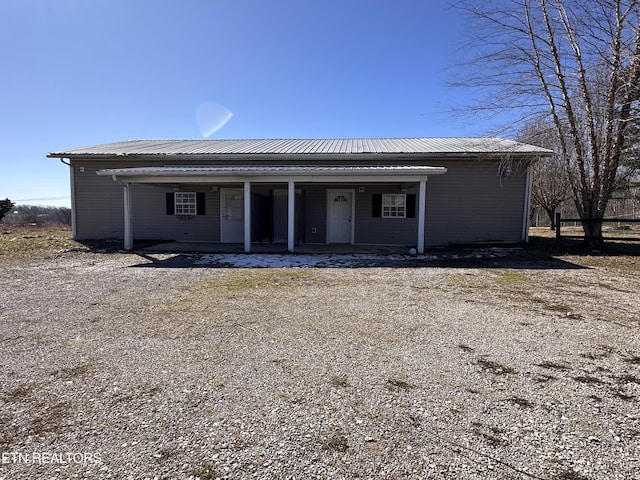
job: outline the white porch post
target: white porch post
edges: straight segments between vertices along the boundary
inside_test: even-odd
[[[532,176],[532,167],[530,163],[526,170],[525,188],[524,209],[523,214],[522,237],[522,242],[529,242],[530,211],[531,207]]]
[[[288,181],[288,197],[287,195],[288,202],[288,252],[294,252],[295,234],[295,185],[294,181]]]
[[[131,191],[131,187],[130,183],[123,183],[124,201],[124,249],[128,251],[132,250],[133,246],[132,217]]]
[[[250,252],[251,248],[251,185],[249,181],[245,181],[244,184],[244,246],[244,252]]]
[[[418,209],[418,232],[417,251],[420,255],[424,253],[425,227],[425,214],[426,206],[425,208],[426,192],[426,179],[419,181]]]

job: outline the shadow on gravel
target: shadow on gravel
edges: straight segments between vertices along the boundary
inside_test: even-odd
[[[149,268],[342,268],[371,268],[378,267],[401,268],[488,268],[557,270],[582,269],[590,268],[558,257],[568,256],[577,257],[607,257],[640,256],[640,243],[637,237],[608,239],[601,249],[586,248],[581,237],[563,236],[560,242],[553,238],[541,236],[531,236],[528,244],[521,246],[455,246],[433,249],[422,255],[417,255],[369,250],[337,253],[323,252],[294,253],[278,252],[244,253],[238,250],[225,252],[171,249],[162,248],[166,243],[155,241],[136,241],[134,252],[122,252],[122,241],[83,242],[88,250],[97,253],[134,253],[140,256],[142,261],[132,267]]]
[[[575,236],[563,236],[559,242],[554,238],[532,236],[526,248],[529,251],[549,255],[597,256],[609,256],[613,257],[624,256],[640,256],[640,235],[633,237],[625,237],[607,238],[602,246],[598,248],[589,247],[585,245],[583,237]]]
[[[423,255],[413,255],[329,254],[269,254],[247,253],[226,254],[182,253],[166,253],[136,252],[143,262],[131,266],[135,268],[376,268],[380,267],[395,268],[484,268],[557,270],[582,269],[586,267],[547,255],[523,249],[492,249],[449,251]]]

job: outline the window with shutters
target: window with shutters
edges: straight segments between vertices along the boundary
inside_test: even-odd
[[[196,193],[192,192],[175,192],[175,215],[196,215],[197,211]]]
[[[381,214],[382,218],[406,218],[407,210],[407,194],[382,194],[382,210]]]

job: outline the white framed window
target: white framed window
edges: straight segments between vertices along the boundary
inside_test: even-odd
[[[407,200],[406,202],[407,194],[382,194],[382,218],[406,218],[406,210]]]
[[[196,193],[192,192],[176,192],[174,197],[175,205],[175,215],[196,215],[197,211]]]

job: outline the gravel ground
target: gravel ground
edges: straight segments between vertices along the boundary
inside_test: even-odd
[[[5,264],[0,284],[0,363],[0,479],[69,478],[261,478],[624,479],[640,478],[640,414],[639,263],[636,257],[597,257],[531,258],[515,251],[490,252],[480,259],[396,259],[385,266],[367,267],[372,259],[342,263],[340,268],[235,268],[210,256],[69,252],[44,260]]]

